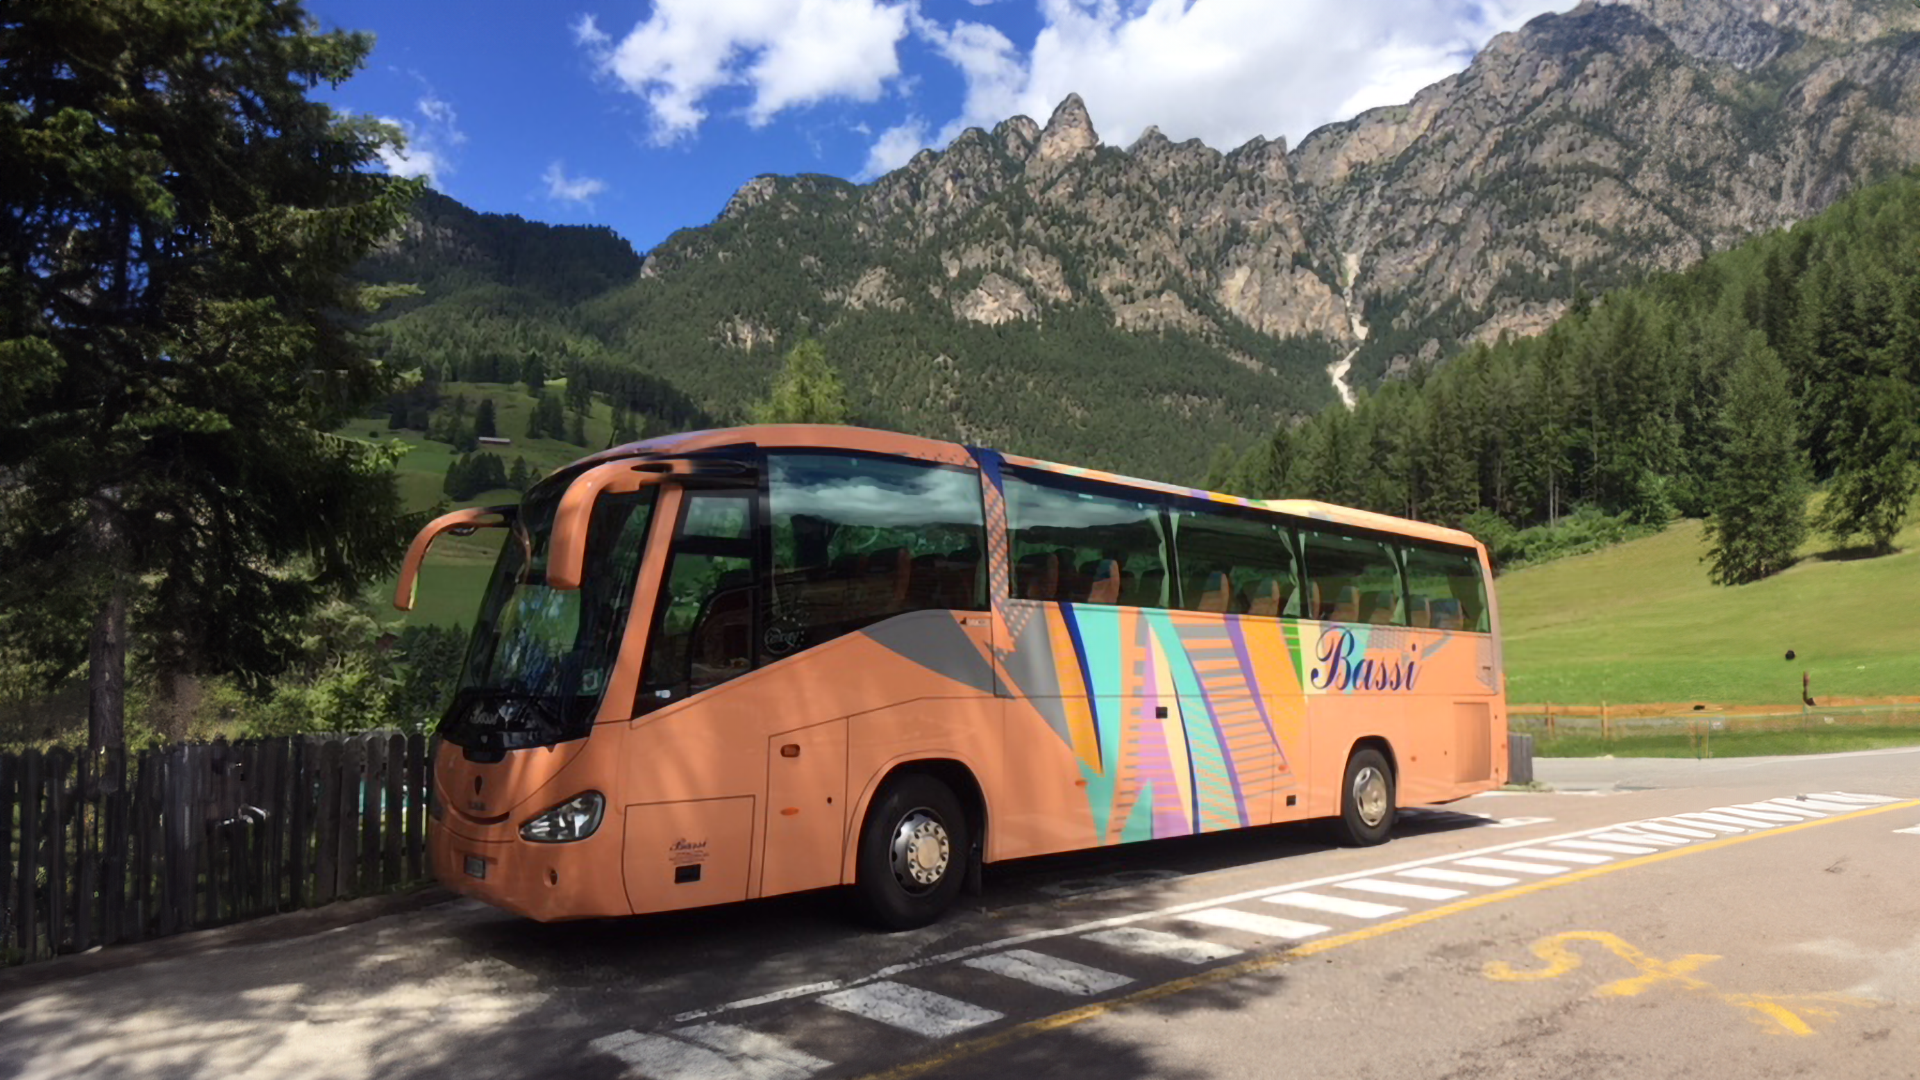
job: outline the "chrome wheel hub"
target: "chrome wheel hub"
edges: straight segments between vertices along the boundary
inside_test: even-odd
[[[1388,784],[1384,773],[1372,766],[1364,766],[1354,775],[1351,792],[1353,804],[1362,823],[1369,828],[1377,827],[1385,820],[1388,810]]]
[[[891,846],[891,861],[893,873],[901,886],[911,893],[924,893],[937,886],[947,873],[951,860],[951,847],[949,835],[943,823],[928,810],[923,808],[908,812],[894,830]]]

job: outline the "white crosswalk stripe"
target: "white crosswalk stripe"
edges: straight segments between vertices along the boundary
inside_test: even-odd
[[[1554,847],[1605,852],[1613,854],[1638,855],[1654,853],[1658,848],[1622,843],[1575,839],[1554,842]]]
[[[1860,794],[1844,792],[1819,793],[1816,797],[1847,803],[1855,803],[1863,805],[1880,805],[1900,801],[1895,797],[1867,794]]]
[[[1555,848],[1533,847],[1511,849],[1503,854],[1515,857],[1550,862],[1556,861],[1588,865],[1596,865],[1613,861],[1611,856],[1586,852],[1563,850],[1556,846]]]
[[[726,1024],[704,1024],[677,1030],[671,1036],[627,1031],[605,1036],[589,1043],[589,1048],[615,1057],[631,1067],[632,1074],[645,1080],[806,1080],[832,1064],[800,1051],[771,1036]]]
[[[1083,934],[1085,940],[1135,953],[1197,965],[1224,960],[1241,954],[1241,950],[1220,944],[1139,927],[1127,926]]]
[[[1565,873],[1569,867],[1562,865],[1551,865],[1534,862],[1527,862],[1510,859],[1489,857],[1473,857],[1456,860],[1456,865],[1486,869],[1501,870],[1543,876]]]
[[[1611,831],[1589,834],[1593,839],[1632,844],[1654,844],[1662,846],[1683,846],[1689,841],[1669,835],[1663,835],[1619,829]]]
[[[1179,917],[1191,922],[1246,932],[1265,937],[1287,940],[1300,940],[1326,932],[1329,928],[1322,925],[1294,921],[1273,916],[1252,913],[1230,908],[1213,908],[1184,914]]]
[[[1769,827],[1769,823],[1762,823],[1749,820],[1742,821],[1708,813],[1686,813],[1662,820],[1724,834],[1736,834],[1745,832],[1749,829]]]
[[[1715,839],[1715,833],[1706,829],[1673,824],[1668,820],[1655,820],[1636,823],[1630,827],[1637,830],[1682,836],[1691,839]]]
[[[1398,871],[1397,876],[1461,884],[1495,887],[1516,884],[1519,879],[1494,875],[1426,867]]]
[[[1707,815],[1731,818],[1735,820],[1760,823],[1763,828],[1775,825],[1794,823],[1804,819],[1777,809],[1762,810],[1733,807],[1717,807],[1703,813]]]
[[[1003,1014],[935,993],[892,981],[880,981],[823,996],[818,1000],[829,1007],[931,1038],[946,1037],[1000,1019]]]
[[[1793,799],[1776,799],[1764,803],[1740,804],[1732,809],[1747,809],[1768,810],[1795,815],[1803,819],[1822,818],[1827,815],[1821,810],[1838,808],[1839,804],[1826,804],[1821,808],[1798,804]]]
[[[1851,812],[1862,808],[1862,804],[1842,802],[1818,796],[1772,800],[1785,808],[1804,809],[1829,813],[1842,812]]]
[[[1373,919],[1404,912],[1403,907],[1303,891],[1293,891],[1263,898],[1266,902],[1363,919]]]
[[[1018,949],[963,960],[966,966],[989,972],[1062,993],[1080,996],[1090,996],[1111,991],[1132,982],[1131,978],[1030,950]]]
[[[1380,879],[1358,879],[1337,883],[1338,888],[1417,899],[1443,900],[1466,895],[1462,890]]]

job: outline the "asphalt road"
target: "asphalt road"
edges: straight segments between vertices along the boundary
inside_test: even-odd
[[[837,895],[819,894],[670,916],[542,927],[460,900],[331,930],[0,990],[0,1077],[517,1077],[802,1080],[815,1076],[1092,1077],[1920,1077],[1920,749],[1812,758],[1537,763],[1556,793],[1495,795],[1407,815],[1393,843],[1365,851],[1328,848],[1316,828],[1280,827],[990,868],[985,893],[933,928],[883,936],[850,925]]]

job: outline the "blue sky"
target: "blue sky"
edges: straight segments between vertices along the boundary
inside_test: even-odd
[[[708,223],[743,182],[763,173],[818,172],[865,181],[905,162],[918,148],[943,146],[962,130],[1023,113],[1043,122],[1066,92],[1080,92],[1104,142],[1125,147],[1151,124],[1176,140],[1195,137],[1226,150],[1260,134],[1297,143],[1312,129],[1368,107],[1405,102],[1419,89],[1462,68],[1491,37],[1572,0],[568,0],[308,0],[322,27],[372,31],[378,42],[362,74],[324,97],[339,109],[388,118],[409,133],[409,150],[387,162],[392,171],[429,177],[436,188],[472,207],[549,222],[607,224],[644,252],[678,228]]]

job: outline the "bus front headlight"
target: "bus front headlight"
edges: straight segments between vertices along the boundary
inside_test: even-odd
[[[602,820],[605,804],[604,795],[590,790],[545,811],[526,821],[520,828],[520,835],[525,840],[538,843],[564,843],[586,839],[596,831]]]

